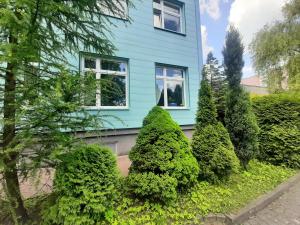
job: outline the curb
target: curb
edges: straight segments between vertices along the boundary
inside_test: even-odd
[[[285,182],[276,187],[275,189],[253,201],[245,207],[240,210],[237,214],[222,214],[208,215],[208,216],[204,218],[204,224],[209,225],[221,224],[232,225],[239,225],[266,207],[281,196],[297,183],[300,182],[300,173],[299,173],[294,176],[290,178]]]

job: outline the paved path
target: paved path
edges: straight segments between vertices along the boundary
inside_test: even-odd
[[[299,182],[277,200],[271,204],[266,208],[260,212],[255,216],[249,219],[244,225],[300,225],[300,182]]]

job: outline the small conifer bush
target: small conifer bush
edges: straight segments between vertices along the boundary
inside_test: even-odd
[[[232,173],[238,171],[239,163],[237,156],[235,154],[234,149],[227,131],[222,124],[223,123],[217,121],[217,111],[213,100],[212,91],[205,77],[205,72],[203,71],[204,75],[199,93],[199,103],[196,121],[196,129],[192,141],[192,151],[198,162],[200,167],[199,178],[201,180],[205,180],[212,183],[219,183],[222,181],[227,180]]]
[[[108,148],[95,145],[79,146],[75,151],[66,154],[62,157],[61,162],[57,168],[54,180],[54,190],[56,197],[55,203],[44,213],[44,218],[45,224],[82,225],[80,224],[91,225],[98,224],[112,218],[114,214],[114,203],[117,197],[117,189],[119,174],[117,170],[116,159],[111,150]]]
[[[155,201],[165,202],[165,203],[176,199],[177,195],[176,191],[181,188],[185,188],[192,185],[197,179],[199,168],[196,160],[192,154],[188,140],[177,123],[173,121],[169,113],[160,107],[154,107],[145,118],[143,122],[143,126],[140,131],[135,145],[130,152],[129,156],[132,162],[128,179],[129,189],[138,197]]]

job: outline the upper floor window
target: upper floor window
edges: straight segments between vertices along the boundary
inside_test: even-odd
[[[183,27],[182,23],[183,17],[183,6],[179,4],[176,4],[167,0],[153,0],[153,8],[154,22],[154,26],[160,28],[168,30],[179,33],[183,33]]]
[[[128,17],[128,7],[127,0],[112,0],[112,4],[113,3],[115,7],[114,11],[108,7],[106,2],[104,1],[99,1],[100,6],[101,10],[102,8],[103,14],[114,17],[123,19],[127,19]]]
[[[94,88],[91,88],[84,93],[83,100],[85,106],[101,108],[126,108],[128,105],[128,74],[127,63],[126,61],[95,58],[84,57],[82,60],[83,73],[90,78],[85,80],[88,82],[94,81],[95,85]]]
[[[162,107],[171,108],[186,107],[185,80],[185,71],[182,69],[175,67],[166,67],[158,65],[157,67],[156,65],[156,95],[157,105]]]

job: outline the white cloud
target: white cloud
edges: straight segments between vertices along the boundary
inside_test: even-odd
[[[202,42],[203,57],[204,59],[206,58],[208,53],[213,51],[214,50],[212,46],[209,46],[208,41],[208,34],[206,26],[202,25],[201,26]]]
[[[209,16],[215,20],[217,20],[219,19],[221,15],[220,6],[220,0],[200,0],[200,9],[202,14],[206,12]]]
[[[229,22],[237,27],[241,33],[243,37],[243,43],[247,49],[254,36],[265,24],[274,22],[274,21],[282,19],[283,15],[282,14],[281,9],[284,4],[286,0],[234,0],[231,6],[229,20]]]

